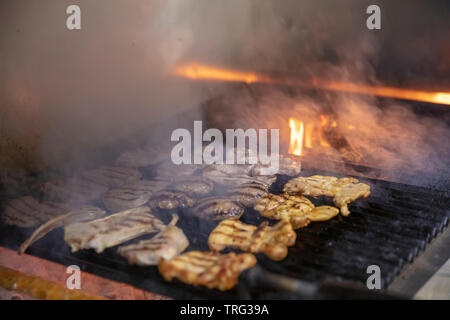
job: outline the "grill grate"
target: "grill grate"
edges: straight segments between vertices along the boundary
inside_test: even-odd
[[[366,199],[360,199],[349,206],[351,213],[348,217],[339,216],[329,221],[312,223],[306,228],[298,230],[298,237],[295,246],[290,248],[287,258],[280,262],[276,262],[257,254],[259,265],[268,271],[308,281],[332,280],[341,280],[365,283],[368,276],[366,270],[369,265],[379,265],[381,272],[381,284],[384,289],[398,274],[405,265],[412,262],[419,252],[447,226],[450,215],[450,197],[446,192],[379,180],[357,177],[363,182],[368,183],[371,187],[371,195]],[[91,251],[80,251],[72,255],[63,239],[63,231],[59,229],[53,231],[30,248],[28,253],[67,265],[76,264],[86,271],[118,281],[123,282],[157,293],[177,298],[238,298],[238,288],[225,292],[190,286],[177,281],[170,283],[164,281],[155,267],[141,267],[131,266],[111,248],[99,255]],[[179,225],[186,233],[191,243],[188,250],[208,250],[207,243],[208,236],[215,224],[199,220],[187,211],[181,211]],[[0,230],[0,244],[15,249],[32,231],[1,225]],[[245,223],[258,224],[266,219],[250,208],[241,218]],[[271,187],[271,193],[280,193],[283,185],[291,177],[279,176],[276,183]],[[317,174],[341,176],[333,173],[312,169],[304,169],[301,175],[306,176]],[[311,201],[317,205],[330,204],[330,199],[320,197]],[[170,213],[156,211],[156,215],[166,222],[170,221]]]

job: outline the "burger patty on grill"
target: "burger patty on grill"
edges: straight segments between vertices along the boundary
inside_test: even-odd
[[[209,220],[221,220],[229,218],[239,219],[245,210],[238,202],[233,200],[229,198],[221,197],[208,197],[200,200],[197,205],[193,209],[193,213],[197,216]]]

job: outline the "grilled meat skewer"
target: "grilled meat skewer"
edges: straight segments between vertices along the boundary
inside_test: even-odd
[[[68,225],[71,223],[80,222],[84,222],[100,218],[107,213],[98,207],[89,206],[85,206],[80,208],[71,210],[67,213],[63,214],[51,219],[42,225],[37,229],[33,233],[27,240],[23,242],[19,248],[18,253],[21,254],[25,252],[29,246],[53,230],[59,227]]]

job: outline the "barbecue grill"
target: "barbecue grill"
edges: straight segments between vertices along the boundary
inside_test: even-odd
[[[55,230],[29,248],[27,253],[66,265],[79,265],[82,270],[117,281],[126,283],[156,293],[179,299],[282,298],[317,298],[316,291],[293,292],[282,286],[283,281],[268,282],[271,276],[280,276],[301,281],[306,287],[329,283],[338,288],[335,295],[356,297],[348,292],[354,292],[360,297],[370,293],[365,284],[368,277],[367,268],[372,265],[379,266],[381,273],[381,289],[389,289],[392,282],[400,278],[406,266],[414,266],[415,259],[430,246],[430,242],[445,231],[450,215],[450,195],[447,190],[428,187],[410,185],[368,177],[377,175],[377,169],[349,163],[345,164],[346,172],[333,172],[314,167],[314,163],[306,161],[302,163],[301,176],[320,175],[329,175],[341,177],[350,175],[371,186],[371,196],[354,202],[349,207],[351,214],[346,217],[340,215],[329,221],[311,223],[308,227],[297,230],[297,240],[295,246],[289,248],[288,256],[284,260],[276,262],[267,258],[262,254],[257,254],[258,268],[247,271],[241,275],[239,284],[232,290],[223,292],[187,285],[177,280],[166,283],[155,267],[130,266],[125,259],[117,254],[116,247],[106,249],[101,255],[86,249],[72,254],[69,247],[64,241],[62,228]],[[207,240],[216,223],[198,219],[187,210],[181,209],[174,211],[156,211],[155,215],[166,223],[170,221],[172,212],[178,212],[180,219],[177,225],[183,229],[191,242],[187,250],[208,250]],[[19,246],[33,231],[5,225],[0,225],[0,245],[16,250]],[[257,225],[266,219],[252,209],[247,209],[241,219],[245,223]],[[283,185],[293,177],[278,175],[277,180],[270,188],[270,193],[281,194]],[[153,177],[156,171],[150,166],[140,169],[144,179]],[[114,147],[99,151],[113,155],[123,148],[124,143],[120,143]],[[330,205],[330,199],[321,197],[311,200],[316,205]],[[401,290],[395,293],[410,298],[415,292]],[[429,273],[416,281],[416,288],[429,277]],[[448,250],[441,250],[442,264],[449,255]],[[3,205],[11,198],[5,197],[1,200]],[[32,193],[39,198],[36,189],[31,188]],[[270,290],[260,290],[269,283]],[[95,205],[103,207],[101,201]],[[438,264],[431,272],[437,270]]]

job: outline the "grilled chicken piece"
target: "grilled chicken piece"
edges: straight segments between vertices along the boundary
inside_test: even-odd
[[[157,265],[160,259],[170,260],[178,255],[186,249],[189,245],[189,241],[183,231],[175,225],[178,219],[178,215],[173,215],[173,218],[169,225],[157,235],[151,239],[139,241],[138,243],[120,247],[118,249],[118,253],[128,259],[129,264],[134,264],[142,266]]]
[[[52,218],[65,212],[69,209],[67,205],[52,202],[42,203],[30,196],[25,196],[11,201],[7,204],[3,213],[2,218],[5,224],[18,226],[19,227],[33,227],[42,223]]]
[[[269,194],[256,200],[254,207],[255,210],[261,213],[261,215],[270,219],[280,220],[285,219],[289,220],[295,230],[309,225],[310,220],[307,215],[309,213],[314,209],[314,205],[307,198],[300,196],[290,196],[285,194],[279,195]]]
[[[354,178],[339,178],[328,176],[322,176],[316,175],[309,177],[298,177],[288,181],[283,190],[289,194],[294,195],[326,196],[333,197],[333,200],[336,206],[340,208],[342,215],[346,216],[350,213],[348,209],[347,204],[361,197],[367,197],[370,193],[370,186],[360,182]]]
[[[131,151],[127,151],[122,154],[117,158],[116,163],[119,166],[131,168],[143,167],[157,164],[163,161],[168,161],[170,158],[170,151],[164,146],[151,147],[153,148],[147,147],[141,148]]]
[[[340,212],[337,208],[329,206],[322,206],[316,207],[306,198],[302,196],[292,196],[285,194],[278,195],[268,194],[267,195],[257,200],[254,206],[255,210],[261,213],[261,215],[268,218],[277,220],[286,219],[290,221],[294,229],[302,228],[308,225],[310,221],[326,221],[336,216]]]
[[[98,169],[87,171],[81,174],[81,177],[89,181],[108,187],[119,187],[131,181],[140,179],[142,175],[137,169],[133,168],[129,168],[109,166],[105,166]]]
[[[177,191],[186,193],[192,195],[202,196],[208,194],[213,190],[214,184],[210,181],[201,177],[192,176],[189,176],[178,179],[169,187],[169,189]]]
[[[228,290],[232,288],[237,284],[240,273],[254,266],[257,262],[256,257],[250,253],[238,254],[234,253],[222,254],[214,252],[209,252],[191,251],[184,254],[180,255],[169,261],[162,258],[158,264],[159,271],[166,281],[172,281],[173,278],[177,278],[185,283],[193,285],[201,285],[211,289],[215,288],[222,291]]]
[[[279,160],[278,171],[275,173],[279,174],[293,176],[300,174],[301,170],[301,163],[290,158],[282,155],[279,156]],[[252,168],[251,175],[253,176],[257,176],[262,175],[262,169],[266,169],[270,167],[270,165],[266,165],[258,164]]]
[[[233,188],[229,189],[227,194],[231,197],[230,198],[241,203],[243,205],[247,207],[252,207],[257,199],[267,194],[268,193],[268,189],[266,185],[259,183],[255,182],[253,183],[246,184]]]
[[[79,208],[72,209],[68,212],[64,214],[55,217],[49,220],[38,228],[34,232],[19,248],[18,253],[21,254],[25,252],[29,246],[53,230],[59,227],[68,225],[72,223],[79,222],[85,222],[100,218],[106,214],[106,211],[94,206],[83,206]]]
[[[101,253],[106,248],[114,246],[140,236],[144,234],[151,233],[162,230],[165,226],[162,222],[151,214],[150,208],[144,206],[119,212],[103,218],[84,223],[72,223],[65,227],[65,234],[64,239],[70,246],[73,252],[83,249],[94,249],[97,253]]]
[[[193,209],[193,213],[197,216],[204,219],[211,220],[221,220],[229,218],[235,219],[239,219],[245,210],[238,202],[224,197],[208,197],[210,198],[205,198],[199,201],[197,205]]]
[[[50,199],[56,199],[64,202],[77,204],[87,204],[101,197],[108,189],[108,187],[89,181],[79,177],[73,178],[66,181],[59,180],[55,181],[46,182],[41,185],[41,189],[45,196]]]
[[[112,211],[118,211],[138,207],[143,205],[148,202],[151,196],[151,192],[147,191],[136,190],[124,188],[117,189],[113,189],[109,191],[104,195],[103,200],[105,207]]]
[[[284,259],[287,255],[288,251],[287,247],[295,245],[296,234],[288,220],[282,220],[272,227],[268,226],[267,220],[258,227],[246,224],[238,220],[227,219],[221,222],[211,233],[208,240],[208,245],[211,250],[220,251],[228,247],[237,248],[243,251],[254,253],[262,252],[271,259],[277,261]]]
[[[189,176],[193,175],[195,171],[201,167],[200,165],[192,164],[183,164],[177,165],[170,162],[163,162],[157,167],[156,172],[158,177],[162,179],[166,179],[167,180],[172,181],[176,179],[180,176]]]
[[[188,208],[194,206],[196,202],[196,200],[190,196],[184,193],[177,191],[161,191],[154,194],[150,201],[150,206],[165,210],[180,208]]]

